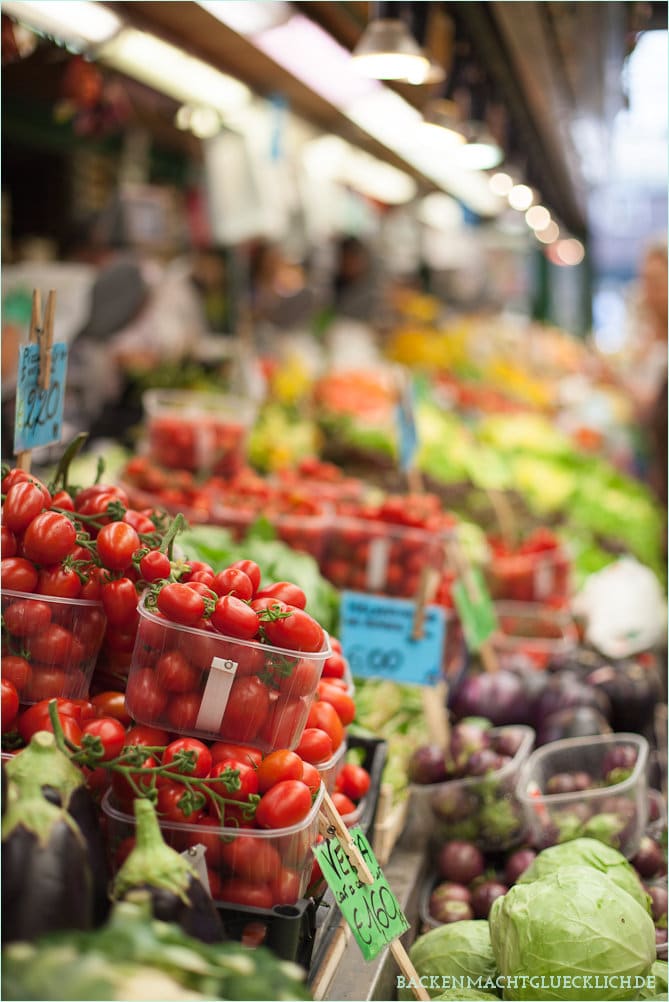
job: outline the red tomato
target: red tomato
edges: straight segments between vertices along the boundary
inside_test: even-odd
[[[257,592],[260,585],[261,577],[261,570],[257,563],[251,560],[242,559],[234,562],[231,565],[232,568],[236,568],[242,571],[248,576],[251,581],[254,593]]]
[[[25,744],[29,743],[34,733],[41,731],[53,732],[47,702],[40,702],[28,708],[19,715],[17,725],[19,733]],[[81,737],[81,728],[76,719],[63,708],[59,704],[57,708],[58,717],[66,738],[79,746]]]
[[[321,776],[316,767],[309,762],[305,761],[303,763],[303,773],[302,780],[309,788],[313,795],[319,791],[321,783]]]
[[[202,696],[201,692],[191,692],[182,694],[175,694],[169,701],[165,715],[166,721],[176,732],[189,732],[195,729],[201,706]]]
[[[218,901],[263,909],[268,909],[272,907],[273,897],[271,889],[268,885],[251,883],[237,878],[230,878],[220,882]]]
[[[127,576],[104,584],[101,591],[101,599],[108,622],[113,626],[125,626],[136,622],[137,612],[137,595],[134,583]]]
[[[63,598],[75,598],[82,597],[82,583],[78,574],[71,567],[56,565],[40,569],[36,591],[39,594]]]
[[[308,763],[319,765],[328,762],[333,756],[334,752],[332,740],[329,734],[320,728],[306,727],[296,749],[297,754]]]
[[[203,585],[208,589],[207,595],[213,591],[214,573],[209,571],[197,571],[188,575],[188,579],[187,583],[192,587],[194,584]],[[201,589],[195,589],[197,590],[202,594]]]
[[[93,795],[97,803],[100,802],[104,794],[111,785],[111,774],[109,770],[102,766],[93,769],[83,768],[86,779],[86,786]]]
[[[330,703],[318,700],[311,705],[307,721],[307,727],[313,727],[322,729],[328,733],[332,741],[333,749],[335,752],[342,743],[344,736],[344,729],[340,719],[334,707]]]
[[[332,800],[335,807],[343,819],[354,813],[356,806],[350,798],[341,792],[335,791],[332,795]]]
[[[109,521],[107,511],[109,504],[119,503],[126,509],[129,503],[127,494],[122,488],[111,485],[96,484],[84,489],[78,493],[75,499],[75,511],[86,516],[93,516],[103,524]]]
[[[9,632],[15,636],[25,637],[39,632],[45,629],[51,621],[51,609],[49,604],[35,599],[19,599],[6,606],[3,613],[5,625]]]
[[[113,571],[124,571],[132,562],[132,557],[135,551],[140,548],[141,544],[138,534],[134,528],[125,522],[111,522],[101,528],[97,537],[97,548],[99,557],[105,567]]]
[[[211,623],[216,630],[225,635],[246,640],[250,640],[256,636],[260,623],[257,615],[252,608],[240,599],[232,595],[225,595],[219,598],[211,615]]]
[[[220,833],[220,821],[216,818],[205,815],[198,821],[198,831],[189,835],[190,846],[203,845],[206,853],[206,863],[209,868],[218,868],[221,864],[223,844]]]
[[[250,600],[254,594],[254,589],[250,577],[237,567],[228,567],[214,576],[211,586],[218,596],[222,597],[229,594],[234,594],[236,598],[245,601]]]
[[[148,516],[133,509],[129,509],[124,513],[122,521],[130,526],[139,534],[149,534],[154,532],[156,527]]]
[[[318,685],[319,671],[315,664],[305,659],[299,660],[290,673],[280,675],[278,680],[279,690],[288,698],[292,697],[309,696],[314,693]]]
[[[0,527],[0,556],[3,558],[9,558],[13,557],[17,554],[18,546],[16,537],[12,531],[3,523]]]
[[[51,507],[54,509],[59,509],[72,512],[74,511],[74,502],[69,493],[65,490],[59,490],[51,497]]]
[[[112,789],[115,799],[121,808],[132,815],[133,811],[132,805],[137,794],[124,774],[113,771],[112,776]],[[129,774],[133,782],[141,789],[148,789],[152,781],[152,774],[139,771]],[[147,755],[139,769],[151,769],[157,767],[158,763],[154,756]]]
[[[108,761],[119,756],[125,744],[125,728],[120,721],[112,717],[100,717],[86,722],[82,729],[82,737],[87,735],[99,739],[102,749],[101,761]]]
[[[203,598],[185,584],[177,582],[172,582],[163,587],[159,593],[157,601],[158,609],[169,619],[182,625],[193,625],[202,618],[205,610],[205,603]]]
[[[11,557],[0,560],[0,577],[3,589],[32,593],[38,585],[38,571],[32,563],[21,557]]]
[[[7,494],[11,486],[15,483],[31,480],[33,481],[37,480],[31,474],[24,470],[19,468],[11,468],[2,479],[1,484],[1,490],[3,494]]]
[[[17,689],[13,682],[3,674],[0,684],[1,700],[1,729],[3,733],[9,730],[13,727],[18,714],[19,706],[19,697]]]
[[[330,645],[333,653],[342,654],[343,652],[342,646],[340,641],[337,637],[330,636]]]
[[[295,742],[296,735],[302,731],[308,714],[308,705],[303,699],[279,699],[273,703],[267,718],[258,735],[259,740],[268,745],[275,747],[288,747]]]
[[[233,759],[223,759],[213,766],[210,778],[218,781],[211,784],[212,791],[225,799],[246,803],[249,797],[258,793],[258,780],[255,767]],[[219,779],[228,770],[234,772],[236,776],[231,775],[224,779]]]
[[[127,731],[125,741],[126,746],[133,745],[140,745],[153,748],[165,748],[169,742],[169,735],[167,731],[147,725],[136,724]]]
[[[262,622],[269,643],[290,650],[310,652],[316,652],[322,649],[325,639],[325,634],[321,626],[307,613],[301,609],[287,606],[291,613],[289,617]]]
[[[43,700],[61,696],[68,686],[69,675],[62,667],[34,664],[33,663],[31,677],[22,692],[22,698],[29,702],[39,702]]]
[[[182,582],[188,582],[194,573],[202,572],[214,574],[213,568],[206,562],[195,560],[189,560],[187,565],[188,569],[182,576]]]
[[[104,580],[103,576],[106,572],[103,569],[91,564],[86,568],[82,569],[86,579],[81,584],[81,590],[79,596],[82,599],[92,601],[101,601],[102,587]]]
[[[2,510],[3,523],[12,531],[18,533],[23,532],[30,524],[50,503],[50,496],[46,488],[38,484],[34,479],[17,481],[7,491]]]
[[[163,780],[158,788],[157,811],[161,816],[170,821],[180,823],[198,824],[204,813],[202,808],[195,809],[187,813],[185,807],[180,803],[187,792],[186,787],[175,781]]]
[[[131,719],[125,704],[125,693],[118,691],[106,691],[97,694],[90,699],[95,708],[96,714],[100,717],[111,717],[119,721],[125,726],[130,725]]]
[[[71,631],[55,623],[51,623],[40,634],[26,638],[26,645],[34,661],[40,662],[45,665],[61,665],[70,667],[81,663],[85,656],[85,649],[78,639],[73,635]]]
[[[306,784],[298,780],[284,780],[271,787],[262,797],[256,809],[255,819],[258,826],[262,828],[282,828],[291,826],[300,822],[308,815],[312,805],[311,792]]]
[[[162,765],[170,765],[170,770],[199,778],[203,778],[209,775],[212,765],[212,757],[208,748],[200,741],[193,738],[183,737],[171,742],[166,748],[162,758]]]
[[[256,598],[274,598],[294,607],[304,610],[307,603],[307,598],[305,592],[298,586],[290,582],[282,581],[264,587],[260,590],[256,592]]]
[[[2,677],[7,679],[13,683],[19,692],[23,691],[29,683],[31,677],[32,671],[30,664],[25,658],[13,655],[5,655],[2,659]]]
[[[301,780],[303,776],[303,763],[299,755],[292,751],[285,749],[280,749],[270,753],[262,761],[256,772],[257,777],[258,791],[264,793],[279,781],[286,780]]]
[[[336,780],[336,790],[344,794],[356,803],[364,797],[368,791],[370,786],[371,778],[368,772],[361,766],[351,763],[346,763],[342,768]]]
[[[26,558],[40,564],[47,565],[55,564],[64,559],[76,544],[76,530],[71,520],[66,515],[51,511],[44,511],[37,515],[26,528],[23,539],[23,553]]]
[[[202,674],[200,670],[192,666],[188,660],[179,649],[167,650],[156,662],[155,670],[159,684],[169,692],[186,692],[196,689],[201,679]]]
[[[242,835],[222,845],[221,860],[232,876],[250,881],[254,883],[264,883],[279,878],[281,871],[281,857],[276,848],[270,844],[268,840],[246,835]]]
[[[143,556],[140,560],[139,566],[141,575],[144,580],[151,582],[168,577],[171,571],[171,564],[167,555],[158,550],[151,550]]]
[[[160,717],[167,705],[168,695],[159,685],[155,672],[149,668],[141,668],[132,672],[128,679],[126,694],[126,705],[132,717],[144,721],[151,721]]]
[[[339,653],[334,652],[329,658],[325,660],[322,673],[322,678],[343,678],[345,674],[347,663],[346,659]],[[331,637],[331,645],[334,643]]]
[[[235,677],[238,679],[244,676],[261,675],[265,669],[266,659],[271,658],[271,653],[264,650],[260,645],[256,647],[244,646],[233,641],[228,641],[214,631],[215,647],[209,658],[206,666],[209,667],[213,655],[236,662],[237,666]]]
[[[282,867],[279,875],[271,881],[270,886],[273,899],[273,906],[294,904],[299,899],[301,880],[299,874],[293,870]]]
[[[331,704],[336,711],[343,725],[348,726],[353,720],[355,716],[355,704],[353,698],[338,687],[328,684],[327,680],[324,680],[319,683],[318,692],[320,700]]]
[[[239,678],[233,683],[221,725],[220,732],[225,739],[235,742],[252,742],[264,724],[270,709],[270,697],[268,688],[255,676]]]
[[[243,745],[239,745],[227,742],[216,742],[209,748],[212,755],[212,761],[214,765],[226,759],[232,759],[242,763],[257,767],[260,763],[262,759],[262,753],[257,749]]]

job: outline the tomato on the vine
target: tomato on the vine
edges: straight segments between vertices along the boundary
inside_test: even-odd
[[[105,567],[113,571],[125,571],[131,563],[133,554],[140,548],[141,544],[137,531],[128,523],[122,522],[111,522],[101,528],[97,536],[97,551],[100,559]]]
[[[259,792],[259,784],[256,770],[253,766],[234,759],[222,759],[211,768],[210,780],[220,780],[211,784],[211,789],[221,797],[243,803],[247,802],[249,797]],[[238,789],[228,789],[225,782],[219,779],[228,769],[236,773],[239,784]]]
[[[137,614],[137,594],[134,583],[127,576],[103,584],[101,591],[101,600],[109,624],[118,627],[135,622]]]
[[[125,726],[129,726],[131,719],[125,704],[125,694],[120,691],[103,691],[90,698],[98,717],[111,717],[121,722]]]
[[[278,782],[284,780],[303,780],[303,763],[299,755],[292,751],[285,749],[278,749],[268,754],[261,762],[256,772],[257,782],[257,788],[260,793],[264,793]]]
[[[203,808],[197,808],[187,813],[186,808],[179,803],[188,791],[184,785],[176,781],[164,780],[159,784],[156,808],[159,814],[170,821],[180,823],[199,824],[204,814]]]
[[[279,782],[270,788],[262,797],[256,809],[255,820],[260,828],[281,828],[291,826],[300,822],[308,815],[312,805],[311,792],[306,784],[299,780],[285,780]]]
[[[57,564],[50,567],[40,568],[36,590],[36,593],[61,598],[80,598],[83,589],[80,576],[70,567]]]
[[[162,764],[170,766],[171,771],[179,772],[185,775],[201,778],[208,776],[212,766],[212,756],[207,746],[197,739],[186,737],[182,737],[168,744],[162,756]],[[179,759],[192,762],[192,768],[184,764],[179,764]]]
[[[153,748],[158,747],[162,748],[166,747],[169,742],[169,735],[167,731],[162,729],[153,727],[149,725],[135,724],[127,731],[125,742],[127,746],[140,745]]]
[[[18,714],[19,706],[19,697],[17,689],[13,682],[3,674],[0,684],[1,704],[1,729],[3,733],[9,730],[13,727]]]
[[[36,703],[19,714],[17,725],[20,736],[27,745],[33,735],[40,731],[54,732],[50,717],[47,699]],[[81,733],[80,724],[74,716],[75,708],[72,706],[72,712],[68,712],[67,701],[57,700],[57,715],[66,738],[76,745],[80,745]]]
[[[255,767],[259,766],[262,759],[262,753],[257,749],[248,746],[220,741],[211,745],[210,750],[211,751],[213,766],[226,759],[233,759],[238,762]]]
[[[44,485],[39,484],[32,478],[15,482],[8,489],[2,509],[2,516],[4,524],[12,531],[18,533],[23,532],[30,524],[51,502],[50,494]]]
[[[74,547],[76,543],[76,529],[68,516],[57,512],[49,511],[43,511],[34,518],[26,528],[23,538],[23,553],[26,558],[42,565],[50,565],[58,563],[66,557]]]
[[[59,509],[72,512],[74,511],[74,502],[69,493],[65,490],[59,490],[51,496],[51,507],[55,509]]]
[[[158,550],[151,550],[142,556],[140,560],[139,567],[142,578],[148,582],[151,582],[169,577],[171,570],[171,562],[166,554]]]
[[[112,717],[99,717],[85,722],[82,731],[82,737],[88,735],[94,738],[98,738],[102,747],[102,754],[101,761],[108,761],[119,756],[125,744],[125,728],[120,721]]]
[[[160,591],[157,598],[157,606],[161,613],[174,622],[183,625],[194,625],[205,613],[205,603],[203,597],[185,584],[178,582],[173,582],[164,586]]]

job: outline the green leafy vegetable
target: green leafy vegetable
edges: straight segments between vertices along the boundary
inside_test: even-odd
[[[490,938],[488,923],[480,920],[466,920],[441,926],[430,931],[416,940],[408,953],[419,976],[425,979],[424,986],[434,999],[442,993],[443,983],[442,978],[467,978],[476,980],[480,978],[485,985],[493,985],[498,974]],[[399,999],[414,998],[409,988],[399,988]]]

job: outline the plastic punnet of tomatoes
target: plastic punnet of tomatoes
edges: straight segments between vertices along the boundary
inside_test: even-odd
[[[205,849],[205,859],[212,896],[216,902],[268,909],[278,905],[293,905],[306,890],[312,870],[311,847],[316,844],[319,830],[319,814],[324,788],[322,784],[303,820],[288,826],[260,828],[237,826],[226,827],[211,819],[209,824],[177,822],[164,818],[159,821],[164,841],[180,852],[201,844]],[[134,836],[135,821],[133,816],[122,812],[113,804],[112,791],[107,791],[102,802],[102,809],[107,821],[108,840],[113,868],[119,868],[124,848]]]
[[[316,766],[326,790],[330,793],[334,791],[336,782],[339,774],[344,764],[347,748],[347,743],[345,739],[329,760]]]
[[[570,561],[560,542],[549,529],[537,529],[515,548],[499,539],[489,539],[492,558],[487,570],[489,588],[494,599],[562,604],[569,598],[570,578]]]
[[[223,395],[177,390],[147,390],[143,396],[143,404],[147,417],[148,448],[151,459],[167,468],[195,471],[205,470],[222,475],[232,475],[243,466],[247,433],[255,418],[256,408],[252,401]]]
[[[299,743],[314,701],[324,663],[331,653],[328,636],[322,631],[323,639],[320,651],[292,650],[251,640],[244,640],[207,628],[176,623],[147,608],[145,595],[137,608],[140,620],[133,652],[126,693],[128,711],[135,720],[181,734],[254,746],[264,752],[280,748],[293,748]]]
[[[3,589],[1,593],[2,619],[2,674],[14,682],[21,702],[26,704],[57,697],[82,698],[87,696],[91,679],[105,631],[106,621],[101,602],[75,599]]]
[[[490,641],[502,666],[543,669],[550,663],[556,663],[574,651],[578,644],[578,633],[576,625],[568,613],[536,603],[504,601],[495,603],[498,626]]]

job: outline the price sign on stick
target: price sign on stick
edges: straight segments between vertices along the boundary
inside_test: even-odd
[[[329,795],[325,793],[320,815],[321,830],[326,840],[312,848],[324,877],[332,891],[344,918],[349,926],[365,960],[370,961],[385,947],[389,947],[400,969],[408,978],[417,999],[428,1000],[430,996],[421,985],[416,970],[398,938],[409,928],[409,924],[376,859],[367,839],[360,829],[347,830]]]
[[[18,466],[25,469],[30,468],[30,450],[60,440],[62,428],[67,352],[65,343],[53,344],[53,336],[55,309],[55,291],[51,290],[48,295],[45,313],[42,319],[40,290],[34,290],[33,295],[29,343],[20,349],[17,379],[14,446]]]
[[[447,546],[457,572],[458,578],[453,587],[453,597],[455,605],[462,622],[463,629],[468,646],[481,654],[481,658],[487,671],[496,671],[499,667],[496,654],[491,645],[490,639],[497,626],[497,619],[493,603],[480,570],[471,566],[463,554],[458,541],[453,538]]]

